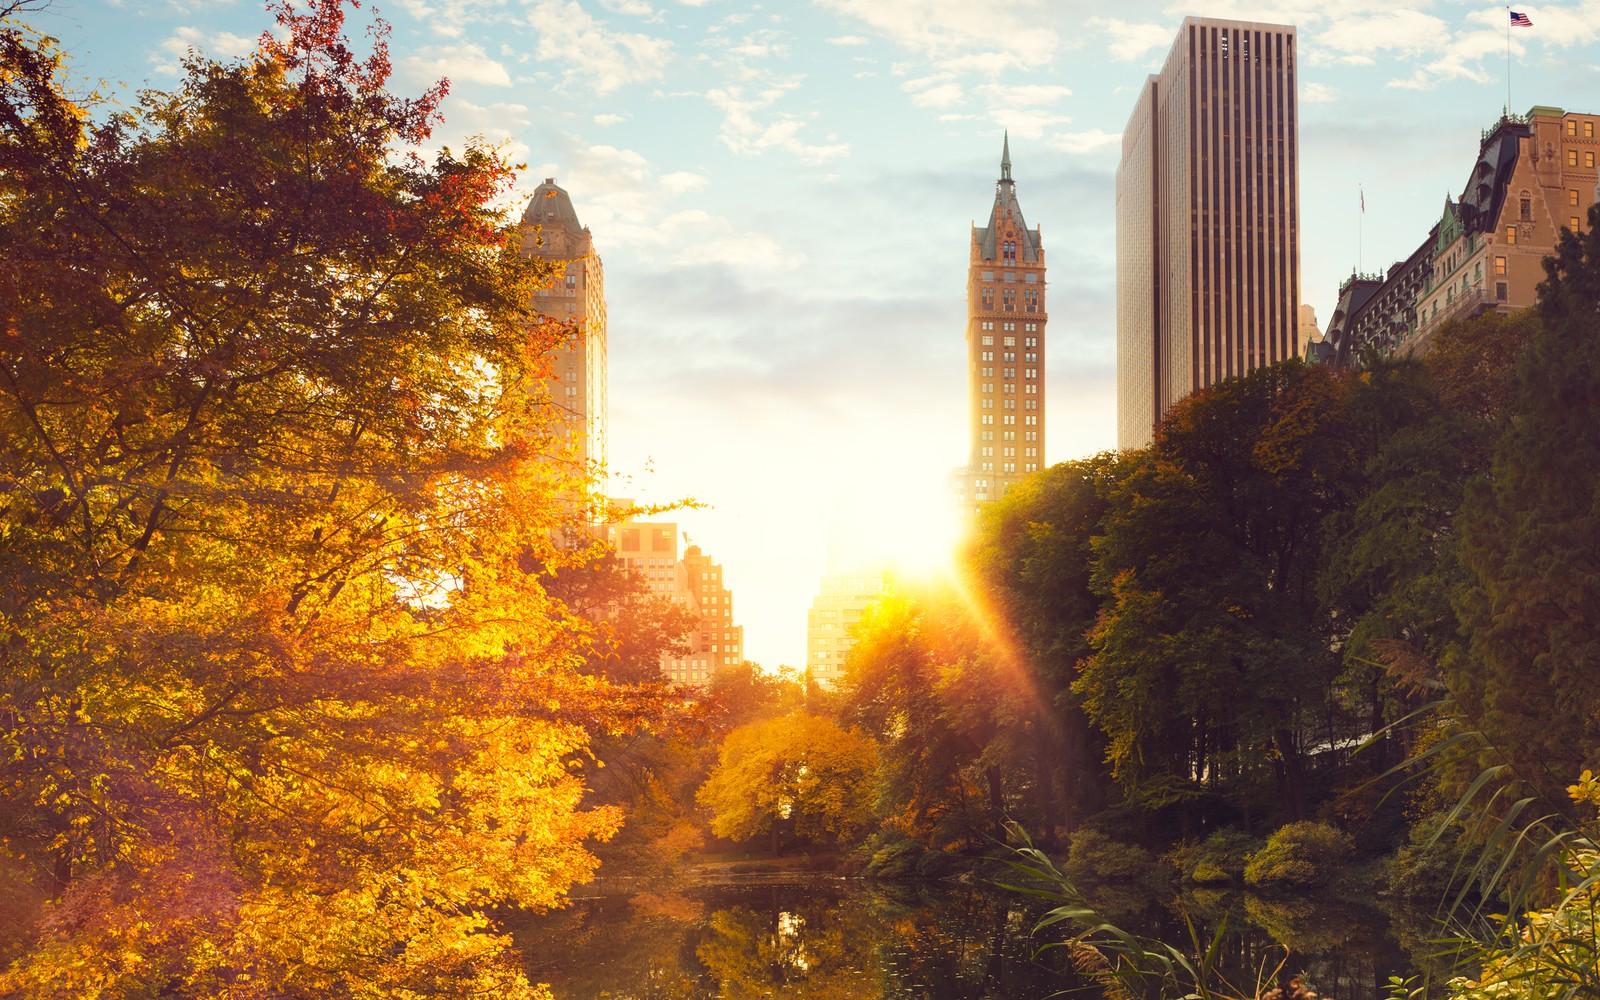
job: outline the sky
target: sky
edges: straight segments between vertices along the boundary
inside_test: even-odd
[[[450,84],[438,145],[486,141],[524,165],[522,192],[553,176],[569,193],[603,260],[609,321],[609,493],[652,503],[692,497],[706,506],[673,515],[692,542],[722,563],[749,657],[767,667],[804,664],[806,611],[830,562],[888,555],[923,564],[948,550],[950,471],[966,461],[965,280],[971,224],[987,221],[1007,129],[1017,192],[1028,225],[1041,227],[1048,268],[1044,458],[1052,464],[1112,448],[1115,440],[1115,180],[1121,133],[1146,75],[1158,70],[1186,14],[1293,24],[1298,26],[1303,298],[1325,323],[1344,277],[1405,259],[1465,182],[1484,130],[1509,106],[1600,111],[1600,0],[1515,6],[1534,26],[1508,31],[1507,7],[1477,2],[1377,0],[1094,4],[1065,0],[392,0],[375,8],[391,26],[392,88],[415,95],[443,76]],[[243,56],[272,21],[259,0],[57,0],[27,20],[62,43],[71,73],[113,97],[172,85],[190,48],[218,57]]]

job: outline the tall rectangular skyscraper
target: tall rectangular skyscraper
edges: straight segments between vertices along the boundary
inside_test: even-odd
[[[1160,74],[1149,76],[1126,128],[1117,179],[1117,298],[1118,446],[1124,450],[1146,446],[1166,409],[1192,391],[1296,355],[1299,295],[1299,237],[1295,28],[1291,26],[1193,17],[1185,19]]]

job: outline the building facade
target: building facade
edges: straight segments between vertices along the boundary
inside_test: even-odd
[[[1339,302],[1324,341],[1307,353],[1310,360],[1342,366],[1360,363],[1365,354],[1423,353],[1442,323],[1491,311],[1512,312],[1533,305],[1544,276],[1542,260],[1553,252],[1563,229],[1586,232],[1588,207],[1599,200],[1600,115],[1538,105],[1522,116],[1506,115],[1481,134],[1478,154],[1460,198],[1446,198],[1440,220],[1415,251],[1380,276],[1353,275],[1341,285]]]
[[[1028,229],[1015,192],[1007,136],[1003,141],[1001,172],[987,226],[972,226],[969,253],[966,342],[968,349],[970,451],[968,465],[956,475],[960,506],[969,516],[981,505],[1002,496],[1011,485],[1042,468],[1044,452],[1045,345],[1047,320],[1045,255],[1039,228]]]
[[[1433,242],[1431,272],[1418,297],[1416,330],[1404,346],[1418,353],[1424,352],[1433,333],[1448,319],[1470,317],[1488,311],[1511,312],[1532,306],[1545,275],[1542,260],[1553,252],[1563,230],[1586,232],[1588,207],[1597,200],[1600,114],[1566,112],[1557,107],[1536,106],[1525,116],[1506,115],[1481,136],[1479,155],[1459,200],[1447,200]]]
[[[660,666],[664,675],[673,682],[703,686],[722,668],[740,663],[743,659],[743,628],[733,623],[733,594],[724,581],[722,567],[703,552],[699,545],[688,545],[680,551],[681,534],[676,522],[650,521],[627,521],[603,526],[604,535],[619,562],[643,578],[653,595],[670,599],[689,611],[696,621],[686,640],[690,650],[684,656],[663,655]]]
[[[808,613],[807,642],[807,676],[826,690],[835,688],[844,675],[845,661],[855,642],[854,628],[868,607],[886,591],[886,575],[883,569],[858,568],[850,571],[832,572],[823,577],[817,594]]]
[[[536,292],[534,307],[539,314],[571,330],[553,352],[549,399],[556,412],[555,429],[560,439],[562,457],[570,459],[582,476],[603,476],[606,450],[607,398],[607,324],[602,265],[588,228],[581,225],[568,193],[548,177],[537,189],[521,220],[524,254],[565,264],[553,284]]]
[[[1292,26],[1193,17],[1185,19],[1161,72],[1148,78],[1126,127],[1116,182],[1118,448],[1132,449],[1147,446],[1162,415],[1175,402],[1199,388],[1298,355],[1299,231],[1296,33]]]

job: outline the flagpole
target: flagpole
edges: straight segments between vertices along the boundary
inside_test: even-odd
[[[1504,115],[1509,116],[1511,105],[1511,19],[1508,3],[1505,7],[1506,56],[1507,76],[1507,97]]]
[[[1358,183],[1358,193],[1360,209],[1358,215],[1358,273],[1362,273],[1364,262],[1364,189]]]

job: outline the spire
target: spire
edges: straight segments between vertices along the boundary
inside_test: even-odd
[[[1001,181],[1011,181],[1011,164],[1009,152],[1009,140],[1008,130],[1004,133],[1003,146],[1003,152],[1001,164]]]

